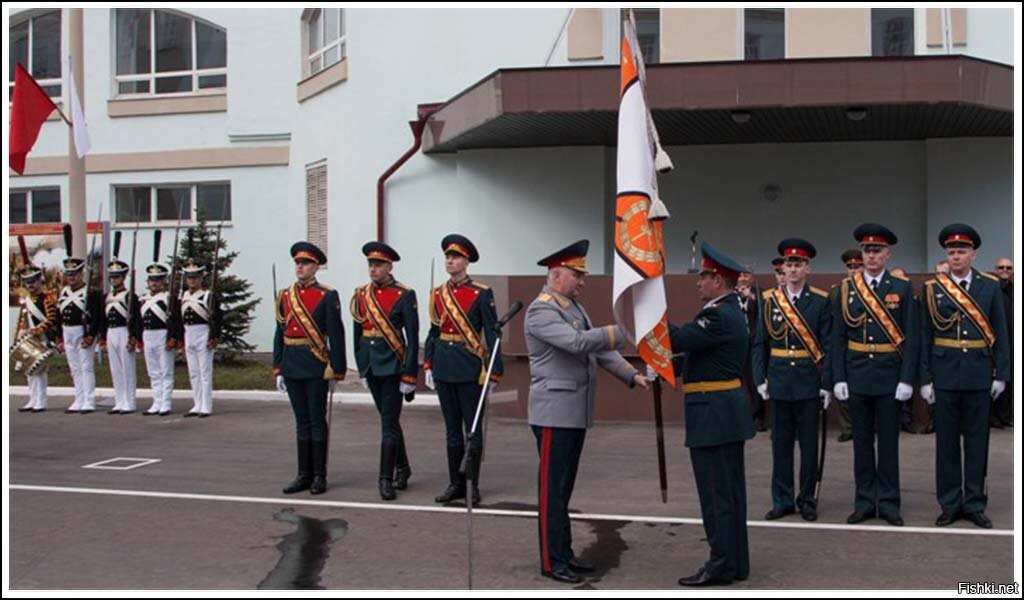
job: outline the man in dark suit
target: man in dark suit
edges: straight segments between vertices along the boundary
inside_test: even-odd
[[[673,354],[682,354],[681,369],[685,399],[686,446],[690,449],[691,461],[698,490],[704,527],[711,553],[707,562],[694,574],[680,579],[678,584],[688,587],[724,585],[749,577],[749,556],[746,519],[747,508],[744,463],[744,442],[754,436],[754,430],[741,380],[749,345],[747,326],[735,292],[736,282],[744,267],[704,242],[702,270],[697,284],[699,296],[705,305],[692,322],[680,326],[668,325]]]
[[[834,392],[837,400],[849,402],[853,422],[856,495],[854,510],[846,520],[853,525],[878,515],[892,526],[902,526],[899,480],[899,406],[912,398],[920,336],[916,303],[910,281],[891,274],[886,266],[898,237],[883,225],[867,223],[855,228],[854,237],[860,243],[864,259],[864,270],[843,281],[833,311],[832,343]]]
[[[760,304],[759,299],[760,294],[755,280],[748,267],[746,271],[740,274],[737,284],[736,291],[739,307],[744,316],[747,325],[749,341],[752,343],[757,330]],[[757,392],[752,370],[752,361],[747,359],[743,377],[743,386],[749,402],[751,414],[757,431],[762,432],[767,430],[769,417],[769,404],[763,400]]]
[[[1007,346],[1009,351],[1009,358],[1011,367],[1014,363],[1013,324],[1013,264],[1010,258],[1003,257],[997,261],[993,272],[999,281],[1003,297],[1003,303],[1006,315],[1008,338]],[[1013,387],[1012,382],[1007,382],[1007,390],[994,402],[990,425],[997,428],[1013,427]]]
[[[921,396],[935,407],[934,417],[936,440],[936,494],[942,511],[936,522],[936,526],[947,526],[962,516],[981,528],[992,528],[992,523],[984,513],[987,503],[984,481],[987,468],[989,437],[989,416],[992,402],[1004,393],[1011,369],[1008,353],[1008,340],[1002,294],[997,277],[972,269],[976,251],[981,243],[980,235],[969,225],[955,224],[945,227],[939,234],[939,243],[945,248],[950,266],[950,274],[937,273],[935,278],[926,282],[923,295],[927,310],[922,319],[922,349],[920,366]]]

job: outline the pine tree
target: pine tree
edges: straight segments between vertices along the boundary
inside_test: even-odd
[[[241,353],[254,351],[255,347],[244,339],[254,318],[253,312],[260,299],[252,299],[251,282],[234,275],[228,275],[228,269],[239,253],[226,251],[227,243],[222,236],[219,241],[219,253],[217,253],[218,241],[217,227],[209,227],[204,215],[198,210],[197,224],[181,231],[177,254],[176,273],[180,273],[182,267],[190,258],[207,267],[204,283],[208,287],[213,284],[215,253],[217,262],[216,299],[221,315],[221,324],[215,359],[220,362],[233,361]],[[183,282],[179,275],[175,290]]]

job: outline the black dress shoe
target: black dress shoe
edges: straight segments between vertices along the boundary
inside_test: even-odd
[[[171,414],[173,413],[169,410],[167,411],[162,411],[157,414],[160,416],[166,416]]]
[[[970,521],[980,528],[991,529],[993,525],[990,519],[982,512],[978,511],[979,512],[965,513],[964,518]]]
[[[678,585],[685,587],[704,587],[726,585],[731,585],[732,581],[715,577],[702,569],[695,574],[689,577],[685,577],[678,580]]]
[[[572,570],[585,573],[593,572],[595,571],[595,567],[593,563],[584,559],[574,556],[569,561],[569,566]]]
[[[901,432],[902,431],[908,433],[912,433],[910,434],[916,433],[910,424],[904,423],[900,425]]]
[[[861,511],[855,511],[849,515],[846,522],[849,524],[855,524],[860,523],[876,516],[873,511],[859,512]]]
[[[77,412],[80,412],[78,413],[84,415],[93,413],[94,411],[95,413],[94,409],[81,409],[83,410]]]
[[[899,514],[889,515],[884,515],[884,514],[880,517],[884,520],[890,525],[896,527],[901,527],[904,525],[904,521]]]
[[[450,484],[439,496],[435,497],[435,502],[440,503],[446,503],[453,500],[465,498],[466,494],[465,485]]]
[[[812,522],[817,520],[818,516],[816,509],[816,507],[809,505],[803,505],[800,510],[801,517],[806,521]]]
[[[140,413],[142,417],[143,416],[154,416],[158,414],[157,412],[143,411],[145,412]]]
[[[795,514],[795,509],[791,508],[787,509],[772,508],[769,512],[765,514],[765,520],[776,520],[784,517],[788,515]]]
[[[314,477],[309,489],[311,494],[316,495],[325,493],[327,488],[326,484],[326,480],[324,476],[318,475]]]
[[[1002,420],[996,417],[992,417],[990,420],[990,427],[998,429],[1004,429],[1005,426]]]
[[[542,572],[542,575],[549,578],[562,583],[575,584],[581,583],[583,580],[580,576],[567,567],[555,569],[549,572]]]
[[[125,415],[132,414],[136,412],[135,410],[123,410],[119,412],[121,413],[119,414]]]
[[[394,488],[397,490],[405,490],[408,485],[408,481],[412,473],[410,466],[398,466],[395,471],[394,484]]]
[[[187,412],[182,416],[185,418],[194,417],[198,417],[200,413],[189,411],[191,412]]]
[[[936,520],[935,525],[939,527],[944,527],[950,525],[958,519],[958,515],[954,513],[943,512]]]
[[[307,490],[309,489],[312,481],[308,475],[303,475],[299,474],[288,486],[282,489],[282,493],[287,494],[292,494]]]
[[[198,416],[200,418],[207,418],[213,415],[211,414],[213,413],[199,413]]]
[[[34,408],[30,410],[34,413],[46,412],[48,410],[45,408]]]
[[[112,415],[121,414],[122,411],[119,409],[111,409],[107,411],[107,415]]]
[[[81,412],[79,409],[71,409],[69,408],[64,411],[65,414],[77,414]]]
[[[384,500],[390,501],[396,499],[397,495],[394,489],[392,479],[380,478],[378,484],[380,497]]]
[[[32,407],[28,406],[24,407],[22,407],[18,409],[18,412],[29,412],[33,410]]]
[[[847,442],[852,440],[853,438],[852,433],[847,433],[845,432],[840,434],[840,435],[837,439],[838,442]]]

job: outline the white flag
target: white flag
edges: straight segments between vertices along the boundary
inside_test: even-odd
[[[88,132],[86,119],[85,119],[80,98],[75,83],[71,57],[69,57],[69,73],[73,135],[76,152],[79,158],[83,157],[91,150],[91,143]]]

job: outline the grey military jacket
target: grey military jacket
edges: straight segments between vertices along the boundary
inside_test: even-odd
[[[593,424],[594,406],[598,366],[602,367],[632,387],[636,370],[616,351],[625,341],[618,326],[591,327],[590,320],[582,306],[546,286],[528,308],[525,321],[525,337],[529,354],[531,379],[528,412],[529,424],[545,427],[588,428]]]

